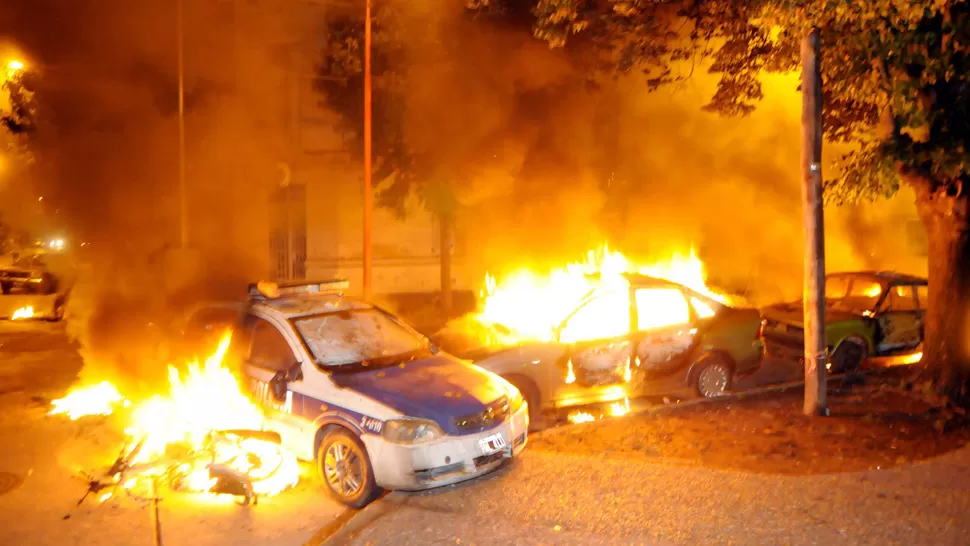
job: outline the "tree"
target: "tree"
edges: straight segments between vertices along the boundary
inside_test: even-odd
[[[373,184],[381,188],[377,195],[377,203],[403,217],[408,196],[416,194],[426,209],[438,219],[440,227],[442,302],[446,312],[451,304],[451,260],[450,245],[458,204],[452,186],[463,177],[459,163],[448,161],[433,149],[418,147],[407,139],[406,124],[409,72],[413,65],[413,52],[442,50],[435,33],[428,28],[434,21],[405,1],[387,0],[375,3],[372,15],[372,108]],[[329,21],[326,43],[315,83],[323,98],[323,106],[339,115],[340,126],[347,135],[354,155],[362,159],[363,145],[363,41],[364,23],[357,12],[336,17]],[[429,55],[421,55],[421,63],[437,62]]]
[[[0,204],[8,204],[8,212],[16,209],[19,215],[23,214],[20,206],[23,202],[24,190],[27,186],[25,181],[35,160],[33,146],[37,131],[37,115],[33,72],[22,70],[8,71],[6,79],[0,87],[6,96],[7,109],[0,109],[0,132],[3,149],[0,153]],[[18,222],[5,219],[0,215],[0,253],[16,250],[26,236]]]
[[[534,7],[536,36],[562,47],[569,38],[595,44],[616,70],[644,69],[651,85],[665,85],[685,76],[672,68],[692,58],[707,58],[712,72],[720,75],[719,87],[706,109],[728,115],[746,115],[762,97],[758,75],[763,71],[790,71],[798,65],[798,43],[812,26],[821,30],[825,139],[850,145],[853,151],[844,157],[837,173],[826,180],[826,198],[831,204],[893,196],[902,181],[915,191],[917,210],[929,240],[929,306],[924,322],[923,373],[939,393],[962,405],[970,404],[970,346],[964,342],[970,316],[970,224],[967,217],[970,194],[970,6],[965,2],[893,0],[767,0],[753,1],[733,0],[652,2],[643,0],[539,0]]]

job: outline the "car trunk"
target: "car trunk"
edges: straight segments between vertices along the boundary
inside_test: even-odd
[[[765,321],[763,334],[766,340],[780,344],[801,347],[804,342],[804,311],[801,302],[786,304],[782,304],[769,307],[761,311]],[[827,326],[835,322],[857,318],[857,315],[850,312],[836,309],[827,308],[825,317]]]

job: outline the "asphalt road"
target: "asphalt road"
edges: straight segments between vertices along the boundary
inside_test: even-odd
[[[152,545],[152,520],[148,506],[122,495],[99,505],[96,494],[79,507],[74,506],[87,487],[76,470],[103,468],[111,463],[120,449],[119,423],[96,417],[72,422],[63,418],[46,416],[50,400],[63,395],[82,366],[76,351],[68,344],[59,325],[44,323],[14,323],[0,321],[0,452],[0,546],[55,544],[113,545]],[[258,545],[303,545],[312,539],[318,532],[347,511],[328,498],[320,482],[308,478],[294,489],[272,498],[260,498],[258,506],[239,506],[229,497],[163,493],[160,508],[162,544],[199,546],[235,544]]]
[[[572,456],[527,450],[519,460],[492,476],[466,485],[419,495],[392,494],[371,507],[333,543],[361,545],[404,544],[594,544],[890,544],[925,545],[966,544],[970,529],[970,450],[964,449],[928,463],[900,469],[859,473],[797,477],[741,473],[630,461],[599,456]]]

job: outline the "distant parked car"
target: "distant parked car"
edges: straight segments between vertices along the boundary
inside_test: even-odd
[[[764,348],[761,338],[761,316],[756,309],[733,308],[677,283],[637,274],[626,274],[629,288],[608,288],[595,290],[555,329],[555,340],[545,343],[530,343],[504,348],[469,350],[444,331],[435,336],[445,349],[507,379],[523,393],[530,407],[530,419],[537,420],[541,412],[653,394],[693,394],[714,398],[727,393],[735,378],[755,372],[761,363]],[[621,331],[604,336],[577,336],[577,328],[619,320]]]
[[[826,331],[831,370],[836,374],[857,369],[870,356],[889,356],[911,351],[920,346],[923,340],[923,318],[928,300],[928,284],[925,278],[891,272],[846,272],[827,275],[825,286],[826,308]],[[804,338],[802,301],[779,304],[764,309],[766,342],[783,350],[801,350]]]

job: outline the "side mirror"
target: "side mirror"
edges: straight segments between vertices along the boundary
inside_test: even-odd
[[[287,389],[286,372],[281,370],[276,373],[269,382],[269,388],[274,399],[279,402],[284,402],[286,398]]]
[[[300,381],[304,378],[302,368],[302,362],[295,362],[286,372],[286,381],[289,382]]]
[[[277,371],[269,382],[269,386],[274,399],[280,402],[286,401],[287,384],[291,382],[299,381],[303,379],[302,366],[302,362],[295,362],[291,367],[286,370]]]

